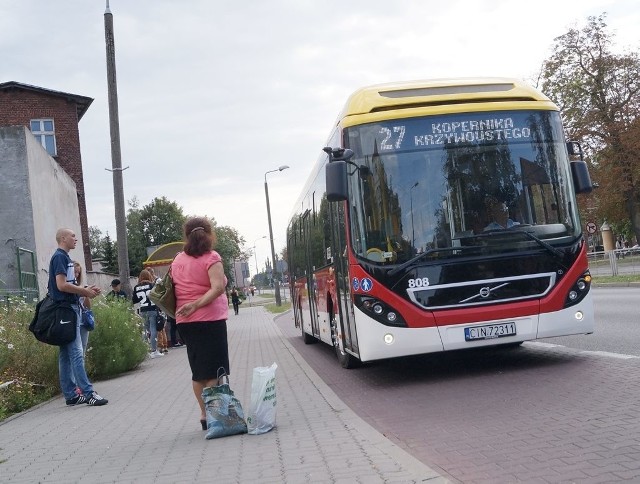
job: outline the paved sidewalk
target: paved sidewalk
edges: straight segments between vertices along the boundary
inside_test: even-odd
[[[61,396],[0,424],[0,482],[22,483],[51,482],[185,483],[194,482],[238,483],[404,483],[415,482],[444,483],[448,481],[391,442],[354,414],[329,388],[290,345],[264,308],[242,305],[238,317],[231,313],[228,321],[232,388],[247,410],[249,403],[252,368],[277,362],[277,429],[259,436],[245,435],[206,441],[198,420],[199,413],[191,388],[190,375],[185,348],[172,349],[165,357],[145,361],[138,370],[112,380],[96,382],[96,390],[111,402],[103,407],[66,407]]]

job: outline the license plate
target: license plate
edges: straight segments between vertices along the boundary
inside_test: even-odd
[[[512,322],[507,323],[495,324],[464,328],[465,338],[466,341],[480,340],[497,338],[516,335],[516,324]]]

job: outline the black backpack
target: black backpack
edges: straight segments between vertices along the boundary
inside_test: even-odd
[[[76,337],[77,315],[70,303],[65,301],[59,302],[53,300],[48,295],[37,303],[34,317],[28,329],[33,333],[38,340],[47,344],[58,346],[63,346],[73,341]]]

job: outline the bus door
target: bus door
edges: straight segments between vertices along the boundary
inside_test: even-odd
[[[341,332],[344,336],[344,350],[355,355],[359,355],[358,343],[355,325],[355,319],[348,267],[347,248],[345,222],[345,205],[342,203],[332,203],[330,206],[330,213],[332,232],[332,256],[335,270],[337,302],[340,306],[335,315],[337,324],[340,326]]]
[[[305,235],[304,247],[305,259],[305,271],[307,275],[307,287],[308,301],[310,313],[310,318],[312,333],[315,337],[320,338],[320,333],[318,325],[317,290],[314,271],[311,254],[311,239],[310,235],[313,233],[311,225],[310,209],[303,214],[302,220],[303,226],[303,232]]]

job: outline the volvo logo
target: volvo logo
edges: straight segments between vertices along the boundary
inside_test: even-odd
[[[460,303],[467,303],[473,301],[479,297],[483,299],[487,299],[488,298],[499,289],[504,287],[510,284],[509,281],[492,287],[488,286],[481,287],[477,294],[467,298],[460,301]]]

